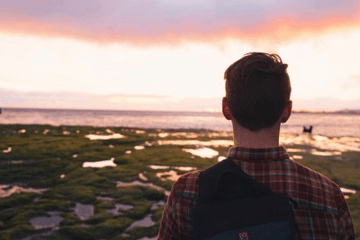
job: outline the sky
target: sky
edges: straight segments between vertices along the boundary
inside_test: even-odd
[[[225,95],[223,73],[228,66],[248,52],[261,51],[279,54],[285,63],[289,65],[288,70],[292,84],[292,98],[295,110],[323,110],[360,109],[360,43],[360,0],[339,1],[335,0],[262,0],[256,1],[242,0],[45,0],[0,0],[0,107],[64,108],[138,110],[204,111],[221,111],[221,98]]]

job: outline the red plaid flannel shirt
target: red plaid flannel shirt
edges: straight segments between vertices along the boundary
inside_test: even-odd
[[[269,149],[257,149],[231,148],[229,151],[229,157],[235,158],[234,162],[239,165],[241,169],[258,181],[266,186],[274,192],[284,193],[298,203],[298,206],[294,207],[294,212],[298,230],[296,239],[355,239],[353,224],[349,209],[342,193],[338,185],[326,177],[300,164],[290,160],[288,155],[283,147]],[[198,180],[200,171],[184,174],[173,186],[165,208],[159,230],[158,239],[191,239],[193,225],[192,220],[193,207],[197,206]]]

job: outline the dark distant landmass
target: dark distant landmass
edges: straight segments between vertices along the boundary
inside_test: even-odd
[[[360,109],[345,109],[343,110],[336,111],[333,113],[339,113],[354,114],[360,114]]]
[[[291,112],[296,113],[319,113],[321,114],[325,113],[332,114],[330,113],[337,114],[360,114],[360,109],[343,109],[341,110],[331,111],[327,111],[311,110],[294,110]]]

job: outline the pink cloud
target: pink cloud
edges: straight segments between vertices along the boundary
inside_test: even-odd
[[[11,32],[55,36],[65,36],[94,41],[109,42],[153,43],[162,42],[175,42],[186,39],[195,40],[214,40],[228,36],[234,36],[246,41],[258,38],[287,39],[310,31],[314,33],[332,28],[339,28],[359,26],[359,10],[360,2],[353,0],[346,1],[296,0],[264,0],[260,1],[202,0],[187,1],[153,0],[84,0],[80,1],[66,0],[26,0],[20,1],[0,0],[0,30]]]

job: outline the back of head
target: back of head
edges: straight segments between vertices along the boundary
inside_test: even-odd
[[[225,72],[226,90],[227,101],[232,115],[237,122],[242,126],[253,131],[255,131],[273,126],[279,119],[283,110],[290,98],[291,89],[289,76],[286,70],[288,64],[284,64],[279,56],[275,54],[271,54],[256,52],[249,53],[228,67]]]

